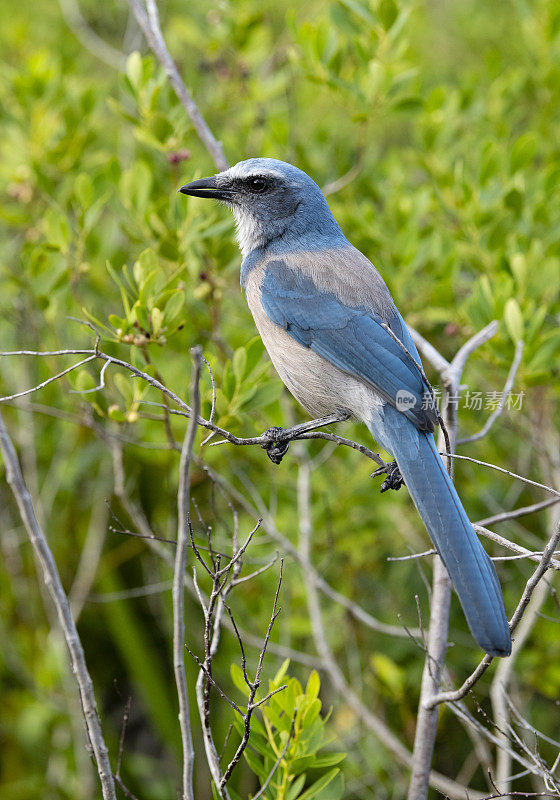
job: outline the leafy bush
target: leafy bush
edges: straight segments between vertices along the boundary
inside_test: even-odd
[[[503,388],[518,339],[526,343],[515,387],[522,407],[507,409],[488,435],[463,452],[558,486],[560,176],[558,139],[560,7],[545,0],[422,4],[411,0],[334,0],[296,5],[280,0],[182,4],[171,0],[161,12],[167,42],[191,91],[231,162],[262,154],[295,162],[327,189],[332,210],[350,239],[380,268],[404,317],[449,358],[469,335],[496,318],[500,332],[468,363],[466,391],[496,392]],[[243,437],[305,418],[271,369],[238,288],[239,257],[228,212],[175,194],[181,183],[216,171],[157,62],[147,53],[124,3],[80,3],[89,26],[124,55],[120,73],[82,46],[52,2],[20,0],[0,30],[3,58],[0,82],[1,265],[0,328],[3,350],[92,349],[97,329],[105,352],[131,363],[187,398],[190,348],[200,343],[216,382],[215,423]],[[176,700],[170,663],[170,568],[142,539],[120,534],[144,524],[163,539],[174,539],[178,456],[186,421],[162,406],[162,396],[113,364],[100,384],[100,364],[93,361],[35,393],[2,406],[65,585],[73,599],[112,754],[117,753],[126,695],[133,697],[121,773],[130,790],[148,800],[173,797],[180,769]],[[243,569],[256,572],[279,546],[287,553],[282,606],[265,669],[273,676],[288,647],[292,653],[290,690],[271,697],[252,736],[253,750],[231,778],[232,796],[250,797],[285,745],[294,709],[302,715],[267,797],[282,783],[291,800],[331,776],[318,798],[404,797],[408,774],[330,684],[323,682],[320,698],[334,708],[329,721],[317,714],[316,678],[308,678],[316,657],[303,577],[298,564],[297,451],[276,468],[257,447],[214,446],[216,439],[202,446],[190,486],[201,516],[193,521],[195,540],[204,546],[210,524],[216,549],[230,553],[233,527],[229,503],[235,504],[240,531],[251,530],[258,515],[273,521],[256,535]],[[96,790],[64,651],[54,635],[16,513],[2,485],[1,678],[5,767],[0,783],[2,797],[90,798]],[[422,573],[415,561],[387,562],[388,557],[427,550],[425,534],[404,492],[378,495],[367,461],[350,449],[306,441],[311,464],[312,562],[328,585],[384,624],[415,628],[429,606]],[[411,749],[420,686],[421,653],[409,636],[392,637],[361,624],[330,593],[321,604],[329,645],[356,693]],[[554,626],[541,619],[515,667],[516,703],[542,731],[555,730],[559,644]],[[455,474],[459,491],[472,520],[543,499],[539,491],[460,461]],[[435,767],[484,791],[487,776],[453,714],[442,713]],[[70,356],[0,359],[1,395],[21,393],[71,365]],[[266,625],[273,597],[266,571],[236,590],[231,603],[249,637]],[[453,604],[449,673],[459,683],[479,659],[458,607]],[[541,550],[554,511],[510,522],[510,536],[529,549]],[[510,612],[531,569],[525,560],[497,564]],[[480,430],[492,408],[459,406],[460,435]],[[225,684],[237,656],[236,639],[224,633],[216,669]],[[198,600],[187,597],[188,645],[195,651],[203,636]],[[217,743],[225,741],[232,711],[215,700],[212,724]],[[340,765],[318,747],[332,736],[349,757]],[[197,797],[208,798],[210,781],[199,759],[195,777]],[[213,393],[207,372],[201,382],[202,414],[210,417]],[[344,435],[370,445],[364,429],[349,422]],[[208,478],[207,469],[219,476],[225,497]],[[188,664],[189,686],[196,682],[197,666]],[[158,543],[169,562],[173,545]],[[487,683],[477,685],[485,709]],[[553,745],[543,742],[540,753],[547,759]],[[558,613],[549,599],[542,613]],[[205,749],[197,731],[194,749]]]

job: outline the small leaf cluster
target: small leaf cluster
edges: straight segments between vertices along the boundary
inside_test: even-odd
[[[181,286],[170,287],[181,271],[180,267],[168,277],[159,267],[157,257],[152,249],[148,248],[141,252],[131,271],[124,264],[119,273],[107,262],[107,271],[119,290],[124,312],[123,317],[111,313],[108,318],[111,328],[84,309],[89,319],[101,329],[105,330],[114,340],[142,347],[152,343],[164,345],[169,337],[181,329],[185,321],[185,294]]]
[[[318,673],[314,670],[310,673],[305,690],[297,679],[287,676],[290,659],[286,659],[269,683],[268,692],[276,692],[259,707],[260,719],[253,717],[249,745],[243,754],[250,768],[258,777],[262,788],[266,784],[262,797],[268,800],[340,800],[344,791],[344,781],[339,765],[345,758],[345,752],[325,750],[333,741],[328,724],[330,714],[321,716],[322,703],[319,698],[320,680]],[[232,679],[237,688],[246,693],[247,689],[242,670],[236,663],[231,666]],[[241,720],[237,717],[233,725],[242,736],[243,726]]]

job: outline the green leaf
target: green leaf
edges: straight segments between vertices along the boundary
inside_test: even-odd
[[[290,763],[290,772],[295,775],[298,775],[306,770],[311,767],[315,767],[315,754],[308,754],[294,759]]]
[[[154,306],[151,310],[150,315],[152,328],[154,336],[157,337],[161,330],[163,322],[163,315],[162,311],[158,308]]]
[[[381,0],[381,1],[378,7],[378,15],[385,30],[389,30],[394,23],[398,15],[398,10],[394,0]]]
[[[169,326],[181,313],[184,309],[185,301],[185,293],[181,290],[177,290],[169,299],[165,305],[164,314],[165,323]]]
[[[351,10],[365,22],[371,26],[375,26],[375,20],[368,9],[364,5],[360,3],[355,0],[340,0],[341,3],[346,6]]]
[[[290,663],[290,659],[288,658],[283,661],[283,662],[271,682],[274,688],[276,688],[281,685],[283,681],[289,667]]]
[[[531,132],[527,132],[517,139],[512,148],[510,160],[510,170],[512,174],[526,167],[534,159],[537,148],[537,138],[535,133]]]
[[[520,191],[516,188],[512,188],[504,197],[504,202],[505,206],[513,211],[517,215],[515,216],[520,216],[523,206],[523,196]]]
[[[423,103],[422,99],[418,97],[411,97],[404,97],[399,99],[393,103],[393,110],[401,112],[414,112],[419,110],[423,107]]]
[[[378,678],[389,690],[393,696],[402,696],[404,689],[404,681],[403,672],[399,666],[388,656],[382,653],[373,653],[370,658],[371,665]]]
[[[285,713],[280,712],[271,705],[267,705],[263,711],[263,716],[265,715],[278,731],[286,731],[290,730],[291,724],[291,719],[289,719]]]
[[[504,320],[509,334],[513,341],[516,343],[523,338],[524,326],[522,313],[517,302],[514,298],[509,298],[505,304],[504,313]]]
[[[133,51],[126,60],[126,73],[132,86],[138,91],[141,87],[143,80],[143,67],[141,54],[137,51]]]
[[[67,252],[70,239],[70,229],[68,221],[65,215],[55,209],[51,208],[46,211],[43,220],[43,228],[48,242],[55,247],[63,252]]]
[[[75,376],[75,391],[83,391],[88,390],[94,387],[96,383],[93,378],[88,371],[84,369],[80,369]]]
[[[306,777],[305,772],[297,777],[290,787],[286,795],[286,800],[296,800],[298,797],[305,783]]]
[[[265,758],[270,758],[275,759],[274,752],[268,739],[266,736],[255,735],[254,731],[256,718],[253,716],[252,728],[250,742],[251,747],[256,750]],[[243,725],[239,719],[240,725],[238,726],[240,735],[243,735]]]
[[[244,751],[244,755],[247,762],[252,771],[261,779],[261,782],[264,782],[268,776],[269,772],[264,766],[258,757],[248,748]]]
[[[305,692],[306,696],[310,699],[314,699],[318,697],[319,692],[320,688],[320,678],[316,670],[313,670],[309,676]]]
[[[347,757],[347,754],[344,752],[334,752],[315,756],[314,768],[317,769],[321,768],[322,769],[333,766],[339,763]]]
[[[111,420],[122,423],[126,421],[126,416],[125,412],[116,405],[111,405],[108,410],[108,415]]]
[[[302,716],[302,722],[306,727],[311,726],[318,717],[320,713],[321,709],[321,703],[319,699],[314,699],[305,710]]]
[[[247,361],[247,356],[246,349],[242,347],[236,350],[234,354],[232,366],[233,368],[233,373],[237,380],[240,384],[245,374],[246,365]]]
[[[141,328],[146,331],[149,331],[150,327],[150,318],[146,309],[144,305],[138,300],[134,305],[132,310],[136,320]],[[152,323],[153,321],[153,310],[152,312]]]
[[[279,399],[283,391],[283,386],[279,380],[273,380],[258,387],[250,401],[246,403],[246,408],[254,411],[262,409]]]
[[[150,248],[147,248],[142,251],[134,265],[133,270],[134,278],[138,286],[141,287],[142,282],[151,274],[158,271],[158,260],[154,251]]]
[[[92,180],[87,173],[81,172],[76,178],[74,184],[74,192],[81,205],[85,210],[95,199],[95,193]]]
[[[340,771],[338,768],[334,768],[322,776],[309,787],[297,800],[312,800],[312,798],[318,797],[319,793],[333,780]]]
[[[109,321],[112,326],[117,329],[122,329],[126,325],[126,320],[114,314],[110,314],[108,318]]]
[[[120,394],[122,395],[126,402],[127,406],[131,404],[134,398],[133,393],[133,387],[130,380],[123,374],[119,372],[115,372],[112,377],[113,382]]]
[[[237,663],[232,663],[230,667],[230,672],[232,680],[236,688],[240,690],[245,697],[248,693],[248,688],[241,668]]]
[[[329,784],[320,793],[318,800],[341,800],[344,794],[344,776],[340,771]]]

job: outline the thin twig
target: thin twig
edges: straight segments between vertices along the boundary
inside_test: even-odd
[[[130,695],[127,699],[123,716],[119,746],[117,766],[115,777],[120,777],[120,773],[124,749],[124,744],[127,725],[129,720],[132,698]]]
[[[211,409],[209,418],[209,422],[213,423],[215,414],[216,404],[216,385],[213,373],[209,363],[206,358],[202,357],[202,361],[206,366],[210,378],[212,390],[212,394]],[[201,443],[201,447],[207,444],[214,435],[214,432],[211,432]]]
[[[549,486],[527,478],[526,477],[491,463],[470,457],[440,450],[440,455],[444,456],[448,456],[454,459],[458,459],[468,461],[475,464],[489,468],[510,476],[525,483],[545,490],[560,498],[560,491],[557,490]]]
[[[143,32],[150,47],[163,66],[173,88],[191,121],[199,138],[211,156],[219,170],[225,170],[229,167],[221,143],[214,136],[199,110],[191,94],[184,83],[174,62],[168,50],[162,34],[157,7],[155,0],[146,0],[147,13],[139,0],[127,0]]]
[[[276,550],[274,557],[268,562],[264,565],[258,569],[247,575],[241,578],[235,578],[232,582],[233,585],[236,586],[242,583],[247,582],[251,580],[269,569],[276,563],[280,556],[279,552],[280,551]]]

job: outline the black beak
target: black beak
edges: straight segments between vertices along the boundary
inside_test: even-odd
[[[222,200],[227,200],[231,198],[233,192],[224,187],[218,188],[216,185],[215,176],[193,181],[179,188],[178,192],[195,197],[212,198]]]

